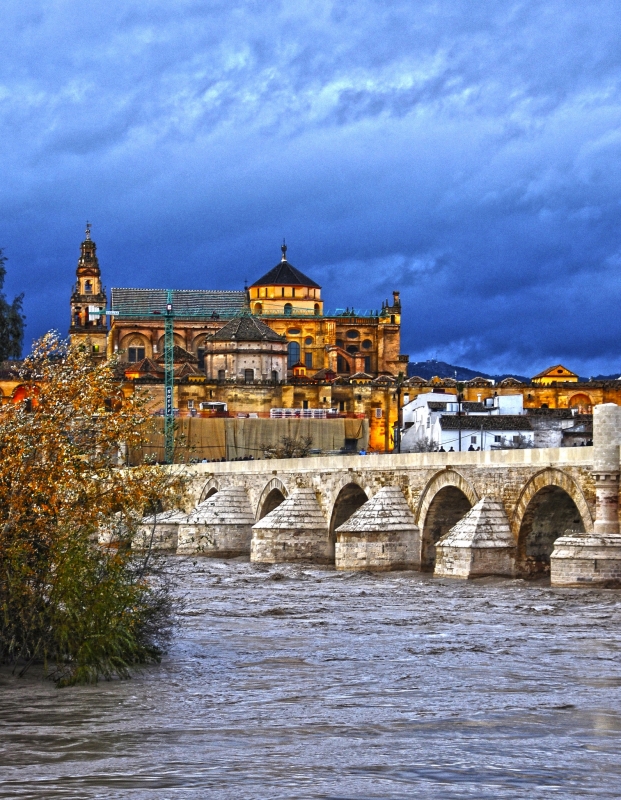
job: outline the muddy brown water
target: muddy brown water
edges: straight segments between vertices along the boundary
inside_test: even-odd
[[[492,579],[472,582],[440,581],[419,573],[357,574],[290,565],[260,567],[238,560],[177,560],[187,600],[174,641],[162,665],[137,674],[132,680],[59,691],[34,675],[18,681],[5,671],[0,673],[0,798],[126,798],[130,800],[200,798],[492,798],[621,797],[621,591],[555,590],[541,583]]]

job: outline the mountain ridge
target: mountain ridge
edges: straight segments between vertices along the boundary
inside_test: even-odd
[[[530,383],[532,378],[514,373],[490,374],[480,371],[473,370],[467,367],[453,365],[446,362],[432,359],[426,361],[408,362],[407,377],[417,376],[427,380],[436,376],[442,378],[451,378],[461,381],[467,381],[477,377],[491,379],[498,382],[508,377],[512,377],[524,383]],[[578,377],[581,384],[591,381],[618,380],[621,373],[617,372],[609,375],[599,375],[588,378]]]

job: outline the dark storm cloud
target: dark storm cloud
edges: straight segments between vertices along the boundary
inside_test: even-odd
[[[293,263],[323,283],[327,307],[377,308],[394,288],[401,288],[404,307],[403,350],[416,357],[433,355],[483,368],[529,372],[560,360],[584,374],[619,370],[620,302],[621,11],[615,2],[320,2],[111,2],[9,3],[0,12],[4,32],[0,79],[1,244],[9,255],[10,290],[27,291],[28,336],[68,325],[68,299],[85,218],[92,220],[106,285],[236,288],[265,271],[277,260],[280,238],[286,233]]]

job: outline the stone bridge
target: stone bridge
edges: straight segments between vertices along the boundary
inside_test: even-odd
[[[594,447],[314,458],[197,464],[192,466],[191,511],[161,519],[159,542],[179,552],[219,556],[249,555],[256,562],[307,561],[335,565],[337,569],[423,569],[442,576],[471,577],[486,575],[533,576],[550,572],[556,585],[613,584],[621,581],[621,537],[619,533],[619,441],[621,437],[621,408],[613,405],[595,407]]]

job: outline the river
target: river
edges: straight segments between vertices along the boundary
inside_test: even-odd
[[[415,573],[354,574],[294,565],[260,566],[241,560],[177,559],[186,602],[169,652],[161,665],[136,674],[132,680],[61,690],[33,675],[21,680],[0,672],[0,798],[166,800],[193,798],[365,798],[550,798],[620,797],[621,789],[621,593],[610,590],[559,590],[540,583],[489,579],[470,582],[446,581]]]

